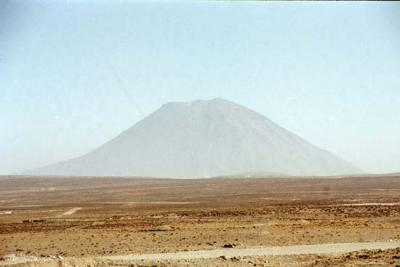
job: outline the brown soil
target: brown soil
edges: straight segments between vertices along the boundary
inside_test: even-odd
[[[318,178],[234,179],[222,178],[195,180],[84,177],[79,178],[61,177],[0,177],[0,255],[15,254],[42,257],[57,255],[64,257],[79,257],[111,255],[171,252],[177,251],[214,249],[229,246],[241,247],[353,242],[400,240],[400,176],[382,177]],[[216,259],[176,262],[172,265],[243,265],[277,266],[282,265],[319,266],[334,265],[345,266],[360,265],[368,262],[383,266],[399,264],[397,250],[352,253],[345,255],[319,255],[256,257],[236,259]],[[161,262],[157,264],[171,264]]]

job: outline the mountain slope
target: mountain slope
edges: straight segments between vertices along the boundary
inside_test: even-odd
[[[301,138],[279,126],[260,114],[232,102],[217,98],[209,101],[196,101],[185,103],[168,103],[109,142],[81,157],[49,166],[36,170],[34,174],[81,175],[120,175],[170,177],[203,177],[227,175],[242,173],[282,173],[292,175],[325,175],[348,174],[357,172],[356,168],[328,152],[310,144]]]

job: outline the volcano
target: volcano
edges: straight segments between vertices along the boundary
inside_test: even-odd
[[[166,104],[113,139],[90,152],[77,158],[61,162],[35,170],[32,174],[49,175],[101,176],[135,176],[152,177],[195,178],[245,174],[276,174],[300,176],[313,176],[353,174],[359,172],[353,165],[328,152],[313,145],[291,132],[281,127],[264,116],[245,107],[227,100],[218,98],[210,100],[198,100],[190,102],[175,102]]]

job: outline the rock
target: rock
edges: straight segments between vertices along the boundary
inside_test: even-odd
[[[236,244],[232,243],[227,243],[223,245],[223,248],[233,248],[237,246]]]

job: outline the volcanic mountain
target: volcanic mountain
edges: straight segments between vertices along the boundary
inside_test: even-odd
[[[328,152],[313,145],[287,130],[281,127],[262,115],[235,103],[218,98],[207,101],[179,102],[167,103],[153,113],[119,135],[107,143],[80,157],[35,170],[33,174],[60,175],[98,176],[139,176],[189,178],[218,176],[255,173],[260,174],[267,174],[276,173],[288,175],[328,175],[351,174],[359,171],[349,163]]]

